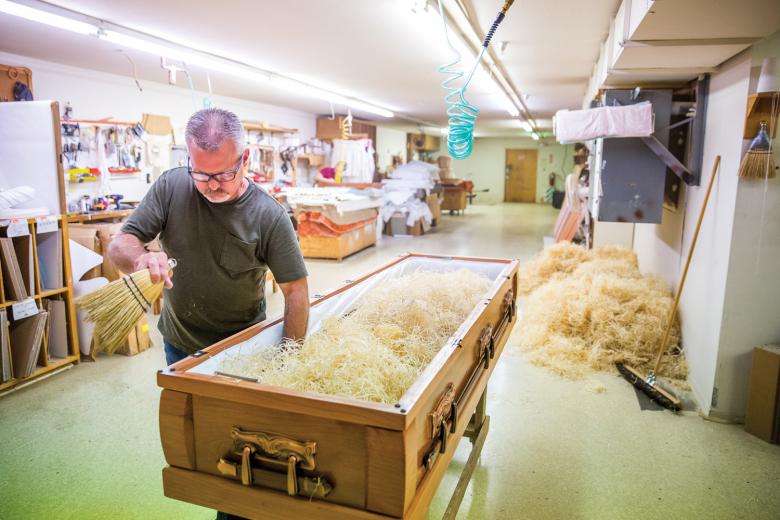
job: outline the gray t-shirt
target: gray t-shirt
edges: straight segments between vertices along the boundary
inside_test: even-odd
[[[265,319],[265,280],[267,269],[271,270],[277,282],[286,283],[306,277],[307,273],[294,229],[287,213],[270,195],[251,183],[245,193],[232,203],[212,204],[197,191],[185,168],[176,168],[166,172],[154,183],[141,203],[122,227],[122,231],[135,236],[146,244],[160,234],[161,245],[168,256],[179,261],[173,276],[174,288],[165,290],[163,307],[158,327],[165,339],[175,346],[190,354]]]

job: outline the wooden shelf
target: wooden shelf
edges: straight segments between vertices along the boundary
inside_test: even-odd
[[[85,214],[72,214],[67,217],[68,222],[73,223],[81,223],[90,221],[111,219],[128,217],[133,213],[134,209],[126,209],[122,210],[113,210],[89,213]]]
[[[49,290],[33,295],[29,297],[38,300],[60,294],[64,294],[68,293],[68,288],[64,286],[64,288]],[[0,308],[10,307],[19,302],[20,301],[8,301],[0,303]]]
[[[58,360],[45,366],[37,366],[36,370],[34,370],[32,374],[26,378],[16,380],[19,382],[25,382],[58,369],[62,367],[73,363],[79,361],[79,356],[75,355],[72,355]]]
[[[60,294],[64,294],[68,292],[68,287],[63,288],[44,291],[39,295],[36,295],[35,298],[38,299],[44,298]]]
[[[33,299],[39,309],[44,307],[45,298],[56,297],[64,302],[65,308],[64,324],[67,341],[67,357],[49,362],[49,344],[50,338],[47,334],[43,336],[37,361],[45,363],[41,366],[35,366],[29,376],[22,378],[13,378],[7,382],[0,385],[1,393],[21,384],[25,384],[62,367],[79,362],[80,358],[74,301],[71,277],[71,263],[68,245],[68,219],[60,215],[56,215],[57,226],[61,236],[59,253],[61,257],[62,281],[64,286],[58,289],[44,290],[41,280],[41,267],[38,256],[40,252],[38,248],[40,238],[48,235],[37,235],[37,218],[25,219],[29,227],[29,234],[32,256],[28,259],[32,264],[30,274],[33,278],[29,281],[34,293],[24,300]],[[5,301],[5,289],[0,278],[0,311],[10,314],[8,309],[19,301]],[[11,348],[11,363],[14,363],[14,352]],[[13,320],[9,314],[9,326]]]
[[[287,128],[279,127],[275,127],[268,125],[260,123],[250,122],[245,121],[241,124],[243,124],[245,130],[250,131],[258,131],[266,133],[291,134],[298,133],[298,129]]]

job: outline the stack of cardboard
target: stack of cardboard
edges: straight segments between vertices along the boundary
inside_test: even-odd
[[[16,378],[24,378],[28,377],[32,374],[36,367],[41,347],[48,316],[47,311],[42,311],[33,316],[15,321],[11,325],[10,336],[13,360],[13,373]]]
[[[136,324],[136,325],[129,335],[127,341],[124,346],[119,349],[117,353],[128,356],[132,356],[149,349],[152,345],[149,335],[149,325],[146,316],[142,316]]]
[[[453,177],[452,168],[452,160],[450,156],[442,155],[437,158],[438,165],[440,169],[439,172],[440,178],[444,179],[448,179]]]

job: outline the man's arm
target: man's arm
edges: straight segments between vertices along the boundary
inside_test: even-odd
[[[308,323],[309,309],[309,300],[307,279],[306,277],[287,283],[278,283],[284,295],[285,299],[284,322],[283,337],[295,340],[301,340],[305,338]]]
[[[163,252],[147,252],[141,240],[132,234],[126,233],[119,233],[112,240],[109,246],[109,256],[112,262],[124,273],[132,273],[147,268],[150,272],[150,276],[153,283],[164,282],[167,289],[173,286],[169,270],[167,255]]]

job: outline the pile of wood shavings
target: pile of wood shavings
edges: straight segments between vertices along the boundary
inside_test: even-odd
[[[631,250],[617,247],[600,248],[589,251],[567,243],[553,246],[531,262],[530,266],[520,270],[522,276],[532,275],[530,279],[524,281],[523,287],[535,287],[524,302],[520,327],[520,345],[530,356],[532,362],[568,378],[582,378],[589,370],[614,371],[614,362],[624,362],[644,372],[652,367],[673,303],[670,291],[665,282],[657,277],[641,275],[636,256]],[[671,378],[684,381],[687,376],[687,365],[679,347],[679,324],[675,323],[671,334],[669,354],[665,357],[661,373]]]
[[[491,280],[477,273],[465,269],[446,273],[419,271],[386,281],[366,293],[344,317],[331,317],[325,320],[319,330],[304,340],[302,347],[294,343],[260,351],[255,354],[234,356],[225,360],[219,370],[229,373],[257,378],[259,382],[293,389],[391,404],[397,402],[486,293],[492,284]]]

